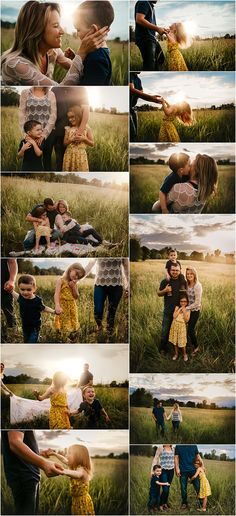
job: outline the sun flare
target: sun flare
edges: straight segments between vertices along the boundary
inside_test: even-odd
[[[66,374],[67,374],[70,379],[73,380],[79,379],[80,376],[83,370],[83,366],[86,361],[82,358],[77,358],[75,359],[66,359],[58,363],[57,362],[56,370],[58,371],[62,371]]]
[[[89,101],[89,105],[94,109],[100,107],[102,107],[101,102],[101,98],[99,90],[99,88],[95,87],[89,87],[91,88],[87,88],[87,90]]]
[[[168,100],[171,102],[169,103],[176,104],[182,102],[186,99],[185,93],[183,91],[179,91],[175,93],[168,98]]]
[[[196,23],[192,20],[189,20],[183,23],[186,32],[189,37],[190,35],[190,37],[195,35],[197,31],[197,27]]]

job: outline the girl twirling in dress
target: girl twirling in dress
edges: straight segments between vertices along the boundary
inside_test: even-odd
[[[45,399],[50,398],[50,405],[51,403],[49,414],[49,429],[70,429],[71,427],[69,417],[69,413],[67,397],[67,393],[65,387],[68,379],[66,375],[62,372],[56,372],[53,377],[52,383],[50,387],[46,390],[44,394],[40,395],[38,391],[33,391],[38,401],[42,401]]]
[[[190,480],[191,482],[198,476],[199,476],[200,484],[200,489],[198,494],[198,498],[200,499],[202,503],[202,507],[198,509],[197,510],[201,512],[206,512],[207,506],[207,500],[209,495],[210,497],[211,493],[211,488],[208,480],[206,477],[205,468],[202,461],[198,460],[197,460],[193,462],[196,469],[196,473],[192,476]]]
[[[78,130],[81,123],[83,113],[81,107],[76,106],[71,108],[67,113],[68,118],[70,126],[65,126],[64,144],[66,147],[63,160],[63,165],[62,170],[68,172],[73,172],[80,171],[85,172],[89,171],[88,159],[87,158],[86,145],[93,147],[94,145],[93,135],[91,129],[87,126],[83,134],[79,134]]]
[[[172,360],[177,360],[178,356],[179,348],[182,349],[183,354],[183,358],[185,362],[189,359],[186,352],[187,338],[187,323],[190,317],[190,310],[186,309],[188,303],[188,299],[187,295],[182,295],[179,302],[180,306],[176,306],[173,315],[173,319],[170,330],[169,336],[169,340],[174,346],[175,350],[175,354]]]
[[[93,502],[89,493],[89,482],[92,477],[92,468],[90,456],[87,448],[82,445],[76,444],[69,447],[67,453],[67,457],[66,457],[51,450],[50,455],[56,456],[63,464],[67,465],[69,469],[64,469],[64,474],[70,477],[71,505],[71,514],[76,516],[81,515],[95,515]]]
[[[170,105],[165,99],[162,99],[162,104],[163,110],[165,115],[161,124],[158,140],[160,142],[180,142],[180,138],[178,134],[177,130],[174,124],[176,118],[182,123],[187,126],[192,124],[193,120],[191,106],[185,101]]]
[[[167,38],[167,55],[168,71],[188,71],[188,69],[182,54],[179,48],[186,48],[190,43],[188,40],[187,34],[184,27],[183,23],[173,23],[170,27],[170,31],[166,34]]]

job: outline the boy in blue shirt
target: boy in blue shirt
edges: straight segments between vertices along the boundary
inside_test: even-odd
[[[152,212],[163,213],[168,214],[171,204],[167,204],[167,196],[170,191],[175,184],[184,182],[188,181],[189,177],[190,167],[190,158],[187,154],[180,152],[182,153],[173,153],[170,157],[168,163],[169,168],[171,169],[171,173],[166,176],[160,188],[159,197],[159,201],[155,202],[152,208]]]
[[[167,482],[161,482],[161,476],[162,470],[161,466],[157,465],[154,465],[150,482],[150,484],[148,506],[149,513],[155,512],[160,509],[160,487],[163,486],[169,486],[171,485]]]

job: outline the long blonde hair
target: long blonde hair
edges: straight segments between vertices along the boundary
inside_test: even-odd
[[[76,122],[76,125],[79,126],[81,122],[83,114],[83,111],[81,107],[79,106],[72,106],[72,107],[68,109],[67,114],[70,112],[72,112],[74,114]]]
[[[58,371],[53,375],[52,382],[52,386],[58,389],[65,387],[66,384],[68,380],[68,378],[64,372]]]
[[[66,269],[62,277],[62,278],[68,282],[70,281],[70,272],[73,270],[75,270],[79,272],[80,274],[80,278],[81,278],[85,276],[85,270],[81,264],[77,262],[75,262]]]
[[[59,199],[57,203],[56,204],[56,209],[60,214],[58,207],[59,209],[59,204],[62,204],[65,208],[67,212],[69,210],[69,206],[67,202],[68,201],[66,201],[63,199]]]
[[[216,193],[217,182],[218,178],[218,171],[216,161],[211,157],[207,155],[203,154],[197,154],[195,162],[195,176],[198,181],[198,198],[200,202],[205,202],[212,194]]]
[[[75,470],[80,467],[83,467],[84,469],[88,474],[91,479],[92,475],[92,466],[90,457],[89,452],[86,446],[78,444],[76,444],[71,446],[68,448],[68,452],[69,450],[72,452],[73,456],[72,465],[71,463],[71,468]]]
[[[29,0],[21,8],[16,22],[14,40],[12,47],[3,54],[2,59],[2,65],[6,60],[8,56],[15,57],[20,55],[30,60],[35,65],[40,66],[39,44],[46,26],[50,12],[56,10],[60,15],[60,9],[59,4],[51,2],[42,3],[35,0]]]
[[[175,28],[174,32],[176,39],[176,40],[181,48],[186,48],[191,45],[191,41],[187,34],[186,30],[183,23],[179,22],[175,23]]]
[[[175,111],[175,115],[184,125],[188,125],[190,126],[193,122],[193,117],[192,110],[190,104],[185,101],[183,101],[173,105]]]
[[[186,280],[188,284],[187,275],[187,271],[190,271],[194,276],[194,282],[195,284],[198,283],[198,277],[197,270],[193,267],[187,267],[186,270]]]

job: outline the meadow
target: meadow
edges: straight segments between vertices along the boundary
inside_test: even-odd
[[[221,39],[202,40],[198,41],[194,40],[192,46],[186,49],[181,49],[181,50],[189,71],[230,71],[234,70],[235,63],[234,62],[234,50],[235,40],[231,39],[219,38]],[[138,48],[133,41],[130,45],[130,59],[131,61],[130,66],[131,70],[138,71],[142,71],[142,58]],[[166,57],[167,50],[166,42],[161,40],[161,46]],[[166,61],[162,66],[162,70],[168,70],[167,63]]]
[[[180,409],[182,414],[183,420],[180,426],[178,433],[174,433],[172,429],[172,424],[170,420],[165,422],[165,441],[170,442],[181,443],[185,444],[192,443],[208,443],[221,444],[234,443],[234,411],[225,409],[219,410],[209,410],[197,408],[181,407]],[[162,443],[163,439],[159,434],[157,437],[155,423],[152,417],[152,408],[140,407],[130,407],[130,442],[134,444],[143,444],[147,443],[153,444]],[[168,417],[172,408],[164,405],[165,411]]]
[[[96,324],[94,318],[94,308],[93,293],[94,279],[88,278],[78,285],[79,295],[79,299],[77,304],[78,308],[78,316],[80,325],[79,335],[76,342],[89,343],[105,342],[109,339],[104,329],[100,336],[96,332]],[[123,296],[120,302],[116,315],[114,331],[114,335],[110,336],[110,342],[121,343],[126,343],[128,340],[128,300]],[[46,313],[42,313],[42,323],[40,333],[40,343],[53,343],[70,342],[69,337],[58,332],[54,326],[54,315]],[[37,288],[37,293],[43,300],[46,306],[54,307],[54,295],[57,276],[35,276]],[[14,339],[14,343],[23,343],[23,337],[18,303],[14,303],[14,309],[17,320],[17,327],[13,337],[10,340]],[[2,326],[2,342],[9,342],[5,330],[4,320]],[[104,324],[106,320],[105,315],[106,315],[107,305],[105,305],[104,314]]]
[[[181,142],[234,142],[235,120],[234,121],[235,111],[233,107],[228,109],[215,109],[193,110],[194,121],[191,126],[187,126],[175,120],[174,124],[176,127]],[[155,111],[138,111],[138,132],[137,141],[142,142],[157,142],[158,140],[161,123],[164,115],[162,111],[159,109]]]
[[[96,458],[92,460],[94,468],[94,475],[90,485],[90,494],[94,504],[96,515],[123,515],[128,514],[128,461],[124,459]],[[44,515],[71,515],[71,502],[69,486],[69,478],[61,476],[48,479],[42,472],[40,486],[40,495],[39,514]],[[15,514],[13,500],[10,488],[7,486],[3,466],[2,469],[2,496],[1,500],[2,508],[2,514],[12,515]]]
[[[100,188],[89,185],[66,184],[49,182],[19,177],[2,177],[2,256],[8,256],[10,251],[22,251],[24,238],[28,230],[32,229],[32,225],[24,219],[26,216],[36,204],[41,202],[48,197],[52,197],[55,201],[61,199],[66,199],[73,216],[81,225],[87,222],[93,226],[103,238],[113,243],[117,243],[118,246],[110,249],[104,248],[103,255],[127,256],[128,252],[128,193],[120,190],[105,188]],[[100,250],[98,255],[102,256]]]
[[[109,171],[128,171],[128,115],[124,114],[115,114],[90,112],[89,124],[92,130],[94,138],[95,146],[87,148],[89,167],[90,171]],[[17,171],[21,170],[22,160],[17,158],[19,144],[22,138],[18,120],[19,112],[19,108],[14,106],[9,106],[1,109],[2,138],[1,149],[1,162],[3,171]],[[52,167],[56,170],[55,157],[53,154]]]
[[[127,85],[128,81],[128,41],[123,41],[111,40],[107,42],[110,52],[110,56],[112,64],[112,85]],[[14,28],[7,29],[2,27],[1,33],[2,53],[9,49],[13,43],[14,35]],[[64,34],[62,38],[62,47],[61,47],[63,51],[68,47],[72,48],[76,53],[79,45],[79,40],[72,35],[68,34]],[[63,68],[56,66],[54,72],[53,79],[60,83],[65,76],[66,72]]]
[[[160,187],[164,179],[170,172],[170,170],[167,164],[163,165],[151,164],[146,165],[136,164],[131,166],[130,187],[130,209],[131,213],[151,213],[153,204],[159,197]],[[219,175],[216,195],[212,196],[203,209],[203,213],[234,213],[235,205],[235,169],[234,165],[218,165],[218,171]]]
[[[131,372],[209,372],[233,372],[234,350],[234,265],[190,261],[186,260],[182,261],[183,272],[187,266],[195,267],[198,272],[198,276],[203,288],[202,309],[200,317],[196,327],[199,346],[199,353],[193,358],[189,352],[189,362],[184,362],[181,356],[176,363],[172,361],[173,350],[166,356],[161,355],[158,350],[160,343],[163,308],[163,299],[157,296],[160,282],[165,276],[165,260],[147,260],[143,262],[131,263],[131,332],[130,336],[131,360]]]
[[[234,462],[211,460],[204,459],[204,464],[206,468],[207,477],[211,485],[212,495],[208,498],[207,513],[214,515],[230,515],[234,514]],[[130,469],[131,473],[131,515],[144,515],[149,514],[147,507],[152,459],[151,457],[131,455],[131,464]],[[178,515],[186,514],[186,510],[181,510],[181,500],[179,479],[175,476],[171,485],[170,490],[169,501],[171,508],[167,513]],[[198,503],[195,492],[192,486],[188,483],[188,499],[190,507],[187,514],[197,514]]]
[[[94,385],[96,395],[107,412],[111,421],[107,424],[102,416],[99,424],[99,428],[108,429],[127,429],[128,425],[128,392],[126,388],[114,388],[107,386],[98,386]],[[4,396],[1,416],[2,428],[10,428],[49,429],[49,423],[48,418],[43,416],[34,420],[26,421],[19,423],[19,425],[11,425],[9,418],[9,397]],[[48,387],[48,385],[30,384],[8,384],[8,388],[16,395],[28,399],[34,399],[33,390],[38,390],[42,395]],[[84,416],[80,417],[71,417],[71,426],[75,429],[86,429],[86,419]]]

